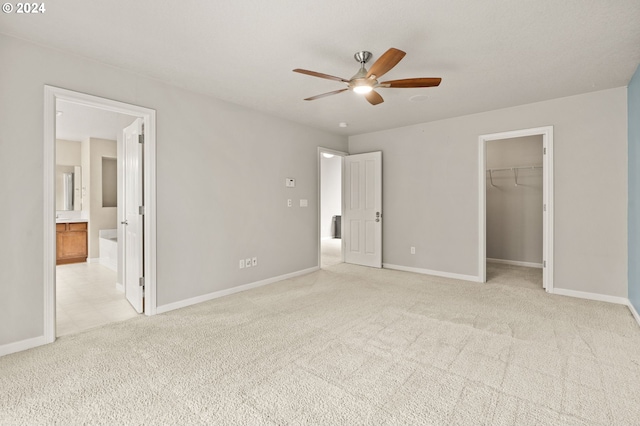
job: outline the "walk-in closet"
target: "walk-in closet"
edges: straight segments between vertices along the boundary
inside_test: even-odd
[[[489,281],[498,269],[509,268],[513,270],[520,268],[522,273],[528,275],[532,274],[537,284],[537,275],[542,289],[543,238],[543,135],[536,135],[509,139],[492,140],[487,142],[486,151],[486,241],[487,277]]]

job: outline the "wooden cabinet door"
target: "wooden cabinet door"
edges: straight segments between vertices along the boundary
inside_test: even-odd
[[[66,224],[57,224],[56,243],[57,264],[80,262],[86,261],[88,251],[87,246],[87,223],[68,223]],[[64,225],[64,230],[60,230],[60,225]]]

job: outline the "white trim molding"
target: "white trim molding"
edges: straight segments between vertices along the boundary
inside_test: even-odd
[[[627,300],[627,305],[631,312],[634,318],[640,327],[640,315],[632,304],[630,300]]]
[[[55,341],[56,321],[55,304],[55,274],[56,260],[55,215],[55,137],[56,101],[62,100],[77,104],[142,118],[145,128],[144,171],[144,200],[145,210],[144,235],[145,315],[152,315],[156,313],[156,163],[156,111],[152,109],[51,86],[44,85],[44,136],[43,140],[44,158],[43,166],[44,172],[44,211],[43,216],[44,232],[44,336],[39,342],[43,344]],[[89,264],[98,259],[88,259]]]
[[[156,309],[157,314],[163,313],[171,311],[193,305],[240,292],[263,286],[284,280],[308,274],[321,269],[317,266],[314,267],[270,278],[259,281],[222,290],[187,299],[165,305],[158,306]]]
[[[504,264],[508,265],[519,266],[534,268],[542,269],[544,266],[540,263],[525,262],[521,261],[510,260],[490,258],[487,258],[486,261],[492,263]]]
[[[628,299],[621,297],[600,294],[560,288],[555,288],[552,294],[558,295],[591,300],[611,303],[625,305],[629,305]]]
[[[554,293],[553,277],[554,259],[553,249],[554,245],[554,234],[553,157],[553,126],[542,127],[488,134],[479,136],[478,171],[478,198],[479,202],[478,209],[479,226],[478,251],[478,280],[486,283],[486,179],[486,146],[488,141],[514,138],[538,135],[542,135],[544,152],[543,159],[543,202],[545,209],[543,216],[543,261],[546,265],[543,269],[543,285],[548,293]]]
[[[40,346],[50,343],[46,340],[45,336],[41,336],[32,338],[20,341],[14,342],[0,346],[0,357],[14,353],[26,350]]]
[[[416,273],[425,275],[429,275],[460,280],[475,282],[481,282],[477,276],[469,275],[447,272],[425,269],[392,264],[383,263],[382,267],[386,269],[396,270],[400,271]]]

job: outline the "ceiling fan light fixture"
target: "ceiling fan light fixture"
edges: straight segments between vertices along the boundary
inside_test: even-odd
[[[361,94],[365,94],[370,92],[373,90],[372,86],[368,84],[365,82],[357,82],[353,87],[353,91],[356,93]]]
[[[361,94],[365,94],[370,92],[373,90],[371,86],[357,86],[352,90],[356,93]]]

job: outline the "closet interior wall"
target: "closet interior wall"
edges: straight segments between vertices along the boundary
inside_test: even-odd
[[[510,139],[487,141],[487,195],[486,199],[487,259],[504,261],[531,266],[542,267],[543,245],[543,143],[542,135],[537,135]]]

